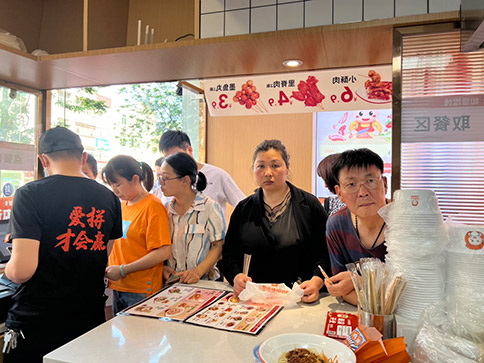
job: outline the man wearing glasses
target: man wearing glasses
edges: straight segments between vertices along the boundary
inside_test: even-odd
[[[344,151],[336,160],[333,165],[332,170],[336,182],[335,189],[339,198],[346,206],[334,214],[328,219],[326,232],[328,249],[330,256],[333,276],[326,283],[329,293],[334,296],[341,296],[347,301],[355,305],[357,301],[350,274],[346,269],[345,264],[353,263],[365,257],[371,257],[378,258],[383,261],[386,253],[385,238],[386,224],[377,211],[386,204],[387,179],[382,175],[384,171],[384,163],[380,156],[367,148]]]

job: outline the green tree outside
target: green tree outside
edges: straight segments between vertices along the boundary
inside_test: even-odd
[[[153,153],[158,153],[157,146],[161,135],[169,129],[181,129],[182,98],[176,94],[176,83],[150,83],[146,84],[137,84],[124,86],[119,90],[119,94],[123,96],[125,103],[120,111],[124,114],[117,128],[120,132],[115,136],[120,139],[121,144],[132,146],[132,147],[151,146]]]
[[[0,141],[30,144],[34,144],[35,113],[30,112],[31,102],[35,102],[36,96],[23,92],[14,90],[4,87],[0,87]]]

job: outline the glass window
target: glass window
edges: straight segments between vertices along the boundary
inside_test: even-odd
[[[38,95],[2,86],[0,86],[0,221],[4,222],[0,226],[0,238],[3,239],[5,221],[9,220],[14,193],[20,187],[33,180],[35,175],[36,157],[35,139],[38,116]]]
[[[137,161],[144,161],[154,168],[155,160],[162,156],[158,149],[159,140],[163,132],[172,129],[183,130],[190,136],[195,158],[199,156],[199,126],[200,102],[195,95],[178,87],[176,82],[167,82],[163,83],[151,83],[102,87],[81,88],[52,91],[51,128],[58,125],[67,127],[80,135],[86,151],[92,154],[98,162],[98,171],[113,157],[120,154],[132,155]]]

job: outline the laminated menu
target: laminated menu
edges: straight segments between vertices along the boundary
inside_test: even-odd
[[[177,283],[166,288],[122,312],[124,314],[142,316],[166,320],[180,321],[213,328],[253,334],[258,334],[265,324],[281,310],[283,306],[275,304],[258,304],[240,301],[231,292],[220,290],[190,286]]]
[[[232,331],[241,332],[252,334],[257,334],[265,324],[269,320],[274,316],[282,309],[283,305],[253,303],[243,302],[238,300],[233,293],[229,293],[217,301],[206,307],[198,313],[189,318],[187,322],[203,326]]]
[[[177,321],[183,321],[198,311],[227,293],[226,291],[187,286],[179,284],[174,285],[166,288],[123,312],[132,315],[137,315],[158,318],[166,318]]]

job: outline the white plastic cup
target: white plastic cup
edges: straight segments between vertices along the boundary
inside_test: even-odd
[[[392,210],[391,209],[392,214],[429,214],[433,213],[440,214],[440,210],[437,197],[434,191],[429,189],[409,189],[407,190],[398,190],[393,193],[393,200],[394,204]]]

